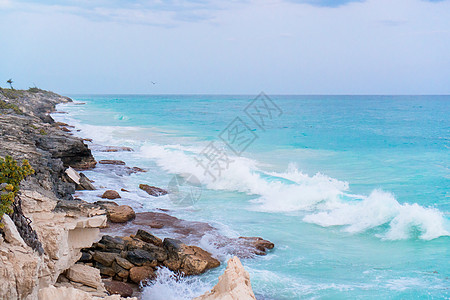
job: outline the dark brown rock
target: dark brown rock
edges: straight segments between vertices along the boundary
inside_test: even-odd
[[[92,256],[94,261],[98,262],[107,267],[110,267],[115,260],[115,259],[118,255],[117,253],[103,252],[99,251],[95,251]]]
[[[108,199],[114,199],[121,198],[119,193],[113,190],[108,190],[106,191],[105,191],[101,197],[101,198]]]
[[[147,266],[143,266],[141,267],[134,267],[130,269],[130,279],[134,282],[139,284],[141,282],[155,277],[155,274],[153,268]]]
[[[165,190],[154,186],[150,186],[146,184],[140,184],[139,187],[141,189],[148,193],[150,195],[156,197],[168,194],[169,193]]]
[[[139,229],[136,234],[135,237],[145,242],[154,244],[154,245],[158,246],[162,246],[162,244],[163,244],[161,239],[155,236],[144,230],[140,229]]]
[[[109,277],[113,277],[115,274],[114,270],[110,267],[105,266],[99,263],[96,263],[95,266],[95,268],[99,269],[101,275]]]
[[[113,237],[106,235],[105,234],[97,244],[96,242],[96,246],[103,249],[107,250],[109,252],[114,252],[119,253],[125,249],[125,243],[122,238],[117,237]]]
[[[209,269],[217,267],[221,264],[217,259],[213,258],[210,253],[198,247],[194,246],[188,246],[184,244],[180,241],[174,239],[166,238],[163,243],[165,248],[168,253],[168,260],[164,262],[167,267],[173,271],[178,271],[183,273],[186,275],[196,275],[201,274]]]
[[[116,257],[116,263],[123,268],[127,270],[132,269],[130,268],[134,267],[134,265],[126,259],[121,257]]]
[[[101,160],[97,163],[103,164],[118,165],[125,165],[125,162],[118,160]]]
[[[129,274],[129,271],[126,269],[122,267],[115,261],[114,261],[112,265],[112,267],[114,271],[116,274],[117,275],[122,278],[128,278]]]
[[[126,259],[130,262],[137,266],[141,266],[145,265],[150,266],[156,266],[157,262],[156,258],[148,252],[140,249],[134,249],[136,250],[129,251],[127,252]]]
[[[133,294],[133,289],[130,284],[123,282],[111,280],[112,281],[108,280],[109,281],[104,281],[105,288],[108,292],[110,295],[117,294],[121,296],[122,297],[131,297]]]
[[[126,205],[121,205],[119,206],[112,206],[108,208],[107,209],[108,218],[110,222],[117,223],[124,223],[135,218],[135,213],[133,209],[130,206]]]

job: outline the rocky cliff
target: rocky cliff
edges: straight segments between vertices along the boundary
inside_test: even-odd
[[[72,194],[75,190],[75,184],[68,181],[64,172],[66,168],[85,169],[95,166],[95,161],[89,149],[81,139],[74,137],[63,130],[62,124],[55,123],[48,114],[53,111],[56,104],[72,100],[50,92],[40,90],[28,91],[0,90],[0,156],[10,155],[17,160],[27,159],[35,171],[35,174],[22,181],[20,194],[15,199],[14,212],[9,215],[4,215],[2,221],[4,227],[0,229],[0,299],[38,299],[39,291],[54,284],[62,273],[71,268],[81,255],[80,249],[91,246],[98,237],[100,227],[106,224],[105,211],[82,202],[73,200]],[[99,285],[95,290],[98,296],[107,295],[99,279]],[[70,200],[70,205],[63,204]]]

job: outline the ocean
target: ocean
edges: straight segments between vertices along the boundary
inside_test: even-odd
[[[275,248],[266,255],[241,260],[251,277],[252,287],[258,299],[450,299],[450,96],[284,96],[256,94],[243,95],[71,95],[76,103],[60,104],[57,109],[68,114],[53,114],[55,119],[75,126],[74,134],[94,140],[91,145],[96,159],[117,159],[149,171],[125,176],[110,171],[101,166],[85,173],[100,190],[79,193],[82,199],[93,202],[103,190],[126,188],[131,193],[123,193],[119,203],[127,203],[137,211],[153,211],[158,208],[169,209],[170,214],[183,219],[208,222],[228,237],[259,236],[275,243]],[[196,277],[176,279],[169,270],[160,270],[158,280],[144,290],[143,299],[189,299],[202,294],[213,286],[224,269],[229,255],[222,249],[214,247],[210,237],[205,236],[197,245],[213,253],[222,263],[221,267]],[[152,199],[137,187],[141,182],[178,192]],[[134,152],[100,152],[101,146],[130,146]]]

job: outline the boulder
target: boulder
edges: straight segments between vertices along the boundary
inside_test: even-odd
[[[125,278],[124,279],[128,278],[129,274],[129,271],[126,269],[122,267],[114,261],[112,265],[112,269],[114,270],[115,274],[121,278]]]
[[[110,295],[118,294],[122,297],[131,297],[133,293],[133,289],[130,284],[123,282],[111,280],[112,281],[105,281],[104,284],[106,289]]]
[[[256,249],[257,250],[256,254],[262,255],[266,255],[266,250],[269,250],[274,248],[274,244],[271,242],[267,240],[265,240],[260,237],[239,237],[239,242],[240,242]],[[258,251],[263,252],[261,253],[257,253]]]
[[[109,190],[105,191],[101,197],[102,198],[110,199],[114,199],[121,198],[118,192],[117,192],[113,190]]]
[[[95,188],[92,184],[91,180],[90,180],[82,173],[80,173],[80,184],[78,188],[77,186],[77,189],[82,190],[95,190]]]
[[[125,162],[120,160],[101,160],[97,163],[103,164],[116,165],[125,165]]]
[[[162,244],[163,244],[161,239],[151,234],[146,231],[139,229],[136,234],[135,237],[145,242],[153,244],[157,246],[162,246]]]
[[[106,252],[95,251],[92,256],[95,261],[100,263],[105,266],[110,267],[118,256],[119,256],[119,254]]]
[[[124,240],[119,237],[114,237],[106,235],[103,235],[99,242],[94,245],[96,248],[100,248],[101,249],[106,250],[109,252],[114,252],[119,253],[125,249],[125,244]]]
[[[126,151],[130,152],[135,151],[132,148],[128,147],[120,147],[112,146],[108,146],[103,149],[99,151],[106,152],[115,152]]]
[[[81,283],[94,288],[98,288],[102,286],[102,283],[100,273],[98,269],[88,266],[80,264],[75,264],[66,271],[66,276],[69,280]]]
[[[134,282],[138,284],[143,281],[154,278],[155,274],[153,268],[152,268],[148,266],[143,266],[139,267],[134,267],[130,269],[130,279]]]
[[[228,264],[224,274],[219,277],[219,282],[214,286],[212,290],[199,297],[198,297],[193,300],[257,300],[252,290],[249,273],[245,270],[241,263],[239,259],[235,256],[228,261]]]
[[[150,186],[146,184],[140,184],[139,187],[141,189],[148,193],[150,195],[156,197],[168,194],[169,193],[165,190],[154,186]]]
[[[113,277],[115,274],[115,272],[113,268],[112,267],[108,267],[103,265],[99,263],[96,263],[95,266],[100,272],[101,275],[108,277]]]
[[[127,270],[128,270],[135,266],[126,259],[118,256],[117,258],[116,256],[116,260],[115,258],[117,264],[123,268]]]
[[[128,251],[126,255],[126,259],[133,264],[137,266],[143,266],[143,265],[155,267],[157,265],[157,261],[155,257],[147,251],[139,249],[134,249],[136,250]]]
[[[21,246],[25,248],[27,247],[23,239],[20,235],[15,224],[7,214],[4,214],[0,222],[4,225],[2,229],[5,237],[5,239],[7,242],[17,246]]]
[[[164,247],[168,253],[168,258],[163,264],[173,271],[178,271],[183,273],[186,275],[196,275],[201,274],[208,270],[219,266],[220,262],[216,259],[208,252],[196,246],[187,246],[180,241],[175,239],[165,238],[163,244]]]
[[[126,205],[121,205],[119,206],[111,206],[107,211],[109,221],[115,223],[124,223],[135,218],[136,215],[134,211],[130,206]]]

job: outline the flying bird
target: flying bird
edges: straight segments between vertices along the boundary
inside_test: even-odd
[[[150,82],[154,85],[157,83],[152,81]]]

